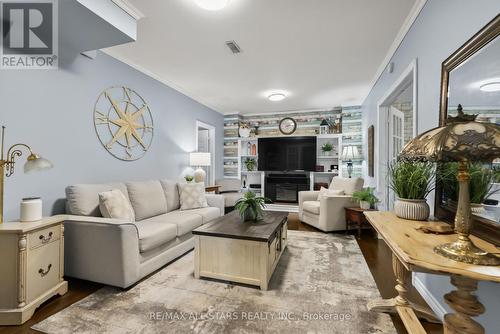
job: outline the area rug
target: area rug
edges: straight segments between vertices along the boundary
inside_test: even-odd
[[[47,333],[155,333],[318,333],[396,333],[389,315],[369,312],[366,306],[367,302],[380,296],[358,245],[352,237],[312,232],[289,231],[289,243],[271,279],[268,292],[253,287],[206,279],[195,279],[193,275],[193,251],[127,290],[105,287],[32,327],[33,329]]]

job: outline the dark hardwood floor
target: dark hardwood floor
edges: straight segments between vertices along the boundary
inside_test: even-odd
[[[372,231],[368,230],[363,230],[362,236],[357,242],[364,256],[382,297],[389,298],[396,296],[396,292],[394,288],[396,284],[392,269],[391,254],[389,249],[385,244],[383,240],[376,239]],[[52,298],[41,306],[37,310],[32,318],[24,324],[20,326],[0,326],[0,334],[12,334],[39,333],[30,329],[30,327],[48,317],[91,294],[104,285],[75,279],[68,279],[69,289],[68,293],[63,296]],[[299,221],[297,214],[289,214],[288,226],[290,230],[313,231],[320,231],[312,227]],[[434,334],[443,333],[442,325],[440,325],[423,322],[423,326],[428,334]],[[407,333],[399,317],[396,315],[391,316],[398,333],[403,334]],[[426,303],[413,287],[409,294],[413,301],[426,305]],[[353,229],[352,234],[356,233]]]

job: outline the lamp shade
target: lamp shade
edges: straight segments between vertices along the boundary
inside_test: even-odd
[[[351,160],[359,158],[359,152],[357,146],[349,145],[343,147],[342,155],[342,159],[345,160]]]
[[[193,152],[191,153],[190,154],[190,165],[193,166],[210,166],[211,164],[211,160],[210,153],[206,152]]]
[[[24,166],[24,173],[30,173],[36,171],[40,171],[50,169],[53,167],[53,164],[48,160],[37,155],[33,153],[28,156],[28,157],[26,162]]]
[[[441,127],[430,130],[416,137],[406,144],[399,157],[405,160],[439,162],[468,161],[483,161],[490,162],[494,159],[500,157],[500,126],[490,123],[484,123],[473,121],[465,122],[453,122]]]

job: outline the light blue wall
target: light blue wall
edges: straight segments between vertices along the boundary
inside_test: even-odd
[[[22,142],[30,145],[43,156],[51,160],[55,166],[52,170],[26,175],[22,172],[25,156],[19,160],[16,173],[6,180],[6,191],[5,212],[7,219],[19,218],[19,201],[27,196],[43,196],[45,214],[50,214],[55,200],[64,197],[64,190],[67,185],[78,183],[101,182],[163,178],[178,178],[188,163],[188,152],[195,150],[195,121],[200,120],[216,127],[216,177],[222,177],[223,141],[223,116],[165,85],[147,76],[103,53],[93,60],[66,51],[61,68],[56,71],[38,70],[0,71],[0,123],[7,126],[7,147],[16,142]],[[105,88],[118,85],[130,87],[140,94],[148,103],[152,112],[155,124],[153,144],[143,158],[132,162],[119,161],[104,150],[96,136],[93,123],[93,107],[98,96]]]
[[[438,125],[441,63],[451,54],[500,12],[500,0],[428,0],[422,11],[391,60],[395,65],[393,74],[384,72],[375,85],[362,105],[364,116],[364,127],[377,124],[377,102],[381,99],[412,61],[416,58],[418,65],[418,133],[422,132]],[[486,305],[487,313],[477,318],[486,328],[488,333],[496,333],[500,327],[500,320],[497,313],[500,308],[500,285],[492,283],[480,283],[479,298]],[[444,308],[443,294],[451,290],[448,278],[439,276],[418,274],[425,287]],[[375,186],[375,178],[367,178],[368,182]]]

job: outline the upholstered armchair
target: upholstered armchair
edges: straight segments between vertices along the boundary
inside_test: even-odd
[[[326,232],[344,230],[345,228],[345,207],[358,207],[359,205],[353,200],[352,195],[355,191],[362,190],[364,182],[363,178],[348,178],[334,177],[329,187],[329,192],[319,197],[320,191],[303,191],[299,192],[299,219],[303,222]]]
[[[241,180],[237,179],[220,179],[216,180],[216,184],[220,186],[219,192],[224,198],[224,204],[226,212],[230,211],[235,205],[236,201],[242,197],[243,195],[241,191]]]

